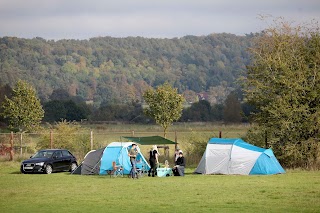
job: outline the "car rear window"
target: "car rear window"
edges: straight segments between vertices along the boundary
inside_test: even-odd
[[[70,151],[65,150],[62,151],[63,156],[70,156],[72,155],[68,152]]]

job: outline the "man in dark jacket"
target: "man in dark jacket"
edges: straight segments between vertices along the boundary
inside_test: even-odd
[[[179,153],[179,157],[177,159],[176,164],[173,168],[172,170],[173,170],[174,177],[175,176],[184,176],[185,163],[185,159],[183,155],[183,153],[180,149]]]

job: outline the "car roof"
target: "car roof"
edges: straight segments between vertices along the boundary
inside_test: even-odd
[[[66,149],[43,149],[38,151],[63,151],[64,150],[69,151]]]

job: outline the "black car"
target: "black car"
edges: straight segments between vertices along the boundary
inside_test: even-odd
[[[35,155],[31,156],[30,159],[26,160],[21,163],[21,166],[20,171],[23,173],[37,173],[42,172],[47,174],[51,174],[54,171],[72,171],[77,168],[77,161],[76,159],[71,152],[65,149],[45,149],[47,150],[42,150],[38,151]]]

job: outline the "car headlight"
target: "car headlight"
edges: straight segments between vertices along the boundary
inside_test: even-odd
[[[44,165],[44,162],[38,162],[40,163],[36,163],[35,165],[42,166]]]

